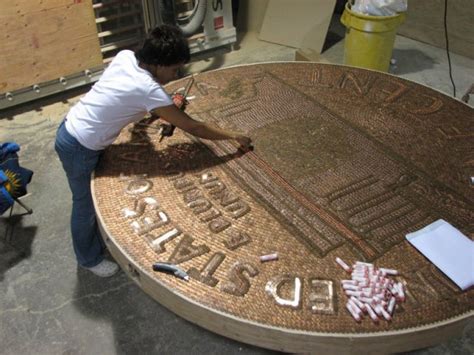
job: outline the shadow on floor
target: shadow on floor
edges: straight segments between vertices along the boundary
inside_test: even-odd
[[[206,63],[206,67],[197,72],[204,72],[221,68],[224,64],[226,55],[231,51],[229,47],[224,47],[215,50],[211,53],[213,53],[212,57],[204,53],[199,55],[193,56],[192,63],[200,61],[204,61]],[[195,73],[195,71],[191,71],[185,67],[184,73],[184,77],[185,76]]]
[[[277,353],[236,342],[212,333],[189,322],[171,312],[149,297],[134,283],[122,271],[110,278],[102,279],[85,270],[78,268],[74,305],[82,314],[84,319],[100,320],[95,323],[103,325],[103,329],[98,328],[86,330],[81,336],[87,339],[88,333],[107,332],[108,324],[111,325],[114,339],[112,339],[117,354],[145,353],[149,354],[153,353],[176,354],[225,353],[229,354],[236,353],[236,349],[245,354],[257,354],[268,355]]]
[[[226,60],[226,56],[232,51],[237,51],[241,49],[241,44],[246,35],[246,32],[236,32],[236,41],[232,45],[228,45],[206,51],[199,53],[193,54],[191,64],[201,61],[205,62],[206,66],[197,72],[204,72],[208,71],[222,68],[225,64]],[[183,72],[183,76],[186,76],[196,72],[192,67],[190,68],[185,67]]]
[[[339,14],[337,7],[336,8],[334,14],[333,14],[329,25],[324,44],[323,43],[322,53],[324,52],[339,42],[344,39],[345,35],[346,28],[344,26],[340,21],[340,16],[341,18],[342,10]]]
[[[336,32],[334,32],[330,30],[327,34],[326,37],[322,50],[322,54],[324,52],[336,44],[340,41],[344,39],[344,36],[343,36]]]
[[[397,62],[391,67],[391,72],[398,75],[413,73],[433,68],[435,64],[439,63],[433,58],[427,55],[423,52],[417,49],[394,49],[392,53],[392,57]]]
[[[22,227],[24,214],[13,214],[11,217],[7,216],[3,216],[0,220],[0,282],[4,280],[5,273],[23,260],[28,259],[31,255],[31,247],[37,231],[37,226]]]

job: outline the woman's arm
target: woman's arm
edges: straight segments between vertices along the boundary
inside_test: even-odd
[[[165,106],[154,109],[151,113],[158,116],[173,125],[197,137],[205,139],[214,140],[234,139],[240,144],[242,149],[248,150],[251,146],[251,139],[241,133],[222,129],[214,125],[195,120],[174,105],[168,105],[170,106]]]

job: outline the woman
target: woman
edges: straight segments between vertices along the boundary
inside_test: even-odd
[[[100,156],[104,149],[114,141],[127,124],[141,120],[149,112],[167,121],[171,124],[197,137],[213,140],[235,139],[245,151],[250,147],[251,139],[237,132],[227,131],[206,123],[194,120],[175,105],[161,86],[177,78],[178,70],[190,59],[189,47],[186,39],[178,28],[163,24],[151,31],[142,48],[135,53],[127,50],[120,51],[104,72],[100,79],[91,89],[68,113],[58,129],[55,147],[67,176],[73,199],[71,219],[71,228],[74,250],[79,265],[102,277],[112,276],[120,269],[116,263],[104,259],[104,245],[98,229],[90,188],[91,176],[99,161]],[[178,106],[184,104],[179,101]]]

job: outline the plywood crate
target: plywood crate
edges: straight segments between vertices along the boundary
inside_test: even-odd
[[[0,94],[28,87],[36,84],[53,80],[94,67],[102,65],[102,54],[100,48],[95,18],[91,0],[16,0],[12,1],[2,1],[0,8],[0,23],[3,29],[0,40]]]

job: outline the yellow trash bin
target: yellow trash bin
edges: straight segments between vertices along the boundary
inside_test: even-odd
[[[372,69],[387,72],[389,67],[397,29],[400,24],[405,20],[405,13],[400,13],[393,16],[380,16],[364,15],[351,11],[349,3],[347,3],[341,19],[346,28],[344,55],[344,64]]]

